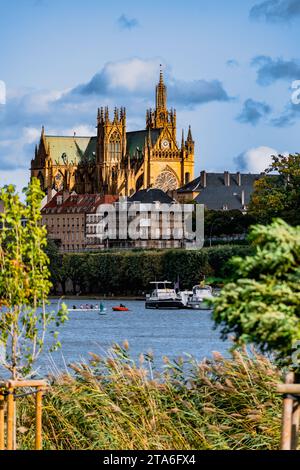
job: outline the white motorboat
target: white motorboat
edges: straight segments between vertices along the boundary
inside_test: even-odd
[[[186,308],[185,302],[183,300],[180,294],[178,294],[174,288],[167,287],[172,283],[168,281],[156,281],[150,283],[155,285],[154,290],[149,294],[146,297],[145,307],[148,309],[150,308],[161,309],[177,309]]]
[[[203,286],[199,285],[197,285],[193,287],[191,295],[189,295],[187,303],[187,308],[194,309],[203,310],[207,310],[211,309],[211,305],[209,301],[213,298],[213,295],[211,286],[207,285]]]

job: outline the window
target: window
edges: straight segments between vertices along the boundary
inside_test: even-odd
[[[191,173],[187,172],[185,174],[185,184],[189,183],[190,181],[190,174]]]
[[[115,131],[112,135],[109,142],[109,149],[108,147],[109,154],[109,158],[111,162],[117,162],[121,160],[121,142],[119,133]]]

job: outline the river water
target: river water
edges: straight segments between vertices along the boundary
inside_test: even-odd
[[[218,351],[228,356],[229,342],[222,342],[219,330],[214,330],[210,311],[182,310],[165,310],[145,309],[143,301],[121,301],[131,310],[127,312],[113,312],[112,307],[121,303],[115,300],[106,300],[102,302],[106,308],[105,315],[90,311],[70,312],[68,321],[59,328],[59,339],[62,344],[62,349],[50,354],[45,351],[39,361],[41,367],[40,374],[53,373],[66,368],[68,364],[81,361],[88,361],[90,352],[102,355],[106,355],[113,343],[121,343],[127,340],[130,346],[130,353],[133,359],[137,359],[141,353],[153,352],[156,365],[160,368],[163,363],[162,358],[167,355],[171,360],[187,353],[199,360],[211,356],[212,351]],[[99,304],[99,301],[91,300],[73,300],[63,299],[69,308],[85,303]],[[56,309],[58,301],[52,300],[50,309]]]

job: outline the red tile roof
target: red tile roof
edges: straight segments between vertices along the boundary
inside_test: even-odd
[[[91,213],[95,211],[99,205],[104,204],[112,204],[118,200],[118,196],[112,195],[107,195],[103,196],[99,194],[74,194],[76,193],[67,194],[60,191],[54,196],[50,202],[46,204],[42,210],[42,214],[57,213]],[[59,203],[60,198],[64,198],[63,202]]]

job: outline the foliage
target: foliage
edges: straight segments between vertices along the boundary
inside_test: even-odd
[[[272,157],[272,162],[266,171],[266,175],[255,183],[255,190],[252,195],[249,207],[249,214],[255,218],[259,223],[269,223],[275,217],[280,217],[292,225],[300,225],[300,153],[293,155],[281,155]],[[269,173],[276,173],[272,175]]]
[[[270,226],[257,225],[252,228],[250,239],[255,248],[254,254],[246,257],[237,257],[232,261],[235,268],[233,272],[234,280],[226,285],[214,303],[214,319],[217,323],[222,325],[222,333],[224,337],[233,334],[237,344],[253,343],[259,346],[262,351],[270,351],[274,353],[276,358],[286,362],[290,362],[294,343],[300,338],[300,227],[292,227],[281,220],[275,220]]]
[[[46,229],[41,224],[40,205],[43,195],[38,180],[34,178],[26,191],[26,205],[21,202],[12,185],[2,188],[0,197],[4,207],[0,217],[0,305],[1,309],[0,322],[0,342],[1,352],[0,365],[8,371],[14,380],[29,373],[34,362],[40,353],[43,347],[47,326],[54,321],[58,324],[66,319],[66,314],[64,308],[55,315],[46,311],[46,303],[51,285],[49,279],[48,258],[45,252],[46,240]]]
[[[190,358],[179,358],[172,362],[165,358],[165,369],[161,372],[155,372],[155,364],[151,355],[141,356],[139,363],[133,362],[128,354],[128,345],[115,346],[112,354],[106,359],[91,353],[91,363],[72,366],[74,374],[62,375],[55,378],[44,400],[43,425],[44,449],[69,450],[75,449],[90,450],[112,449],[125,450],[173,450],[254,449],[259,450],[278,449],[280,438],[281,397],[276,393],[276,385],[280,380],[280,373],[267,359],[252,352],[251,357],[245,352],[234,352],[233,358],[225,359],[218,353],[214,353],[214,359],[198,363]],[[18,426],[22,433],[18,437],[21,449],[32,448],[34,443],[34,397],[26,397],[18,403]]]
[[[217,236],[222,237],[226,236],[245,235],[250,227],[255,221],[253,217],[248,214],[244,214],[239,210],[218,211],[216,210],[205,210],[205,235],[207,239],[209,239]]]
[[[70,254],[51,256],[51,263],[50,268],[56,288],[60,283],[64,288],[67,279],[71,280],[73,285],[72,292],[79,291],[83,294],[96,294],[100,295],[107,294],[127,294],[138,295],[148,290],[150,281],[166,279],[175,282],[179,278],[181,288],[188,288],[197,283],[205,276],[229,277],[232,269],[229,261],[232,256],[249,254],[251,250],[248,246],[225,245],[199,250],[170,250],[150,251],[146,250],[136,251],[114,251],[94,253]]]

